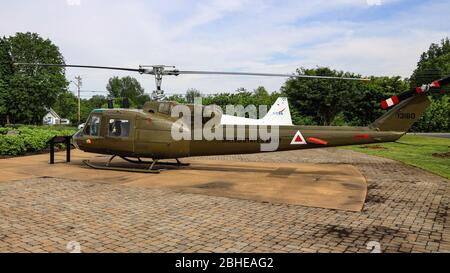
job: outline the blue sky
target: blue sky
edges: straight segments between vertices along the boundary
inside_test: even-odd
[[[209,1],[180,1],[58,0],[17,0],[0,2],[0,34],[8,36],[17,32],[32,31],[52,40],[60,49],[68,63],[135,67],[141,64],[169,64],[185,70],[206,70],[293,73],[297,67],[328,66],[332,68],[367,75],[398,75],[406,77],[411,74],[421,53],[427,49],[430,44],[450,35],[449,1],[387,0],[285,1],[249,1],[245,0]],[[234,90],[242,86],[251,90],[262,84],[271,91],[279,89],[285,79],[218,76],[190,76],[163,79],[163,88],[168,93],[184,93],[187,88],[196,88],[205,93]],[[122,76],[128,73],[94,70],[67,69],[68,80],[79,74],[83,77],[83,89],[104,90],[108,78],[116,74]],[[147,92],[154,90],[154,80],[148,76],[131,74],[140,80]]]

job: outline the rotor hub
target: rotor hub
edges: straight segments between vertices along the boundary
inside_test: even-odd
[[[169,72],[173,72],[171,70],[167,71],[164,69],[169,68],[175,68],[175,66],[159,65],[140,65],[139,68],[142,74],[153,74],[155,77],[156,90],[152,91],[151,98],[154,100],[160,100],[164,98],[165,97],[164,92],[161,88],[162,81],[163,75],[173,75]]]

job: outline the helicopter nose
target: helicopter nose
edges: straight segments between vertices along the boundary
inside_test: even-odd
[[[79,147],[77,143],[77,139],[74,135],[72,138],[72,142],[75,148],[78,149],[79,149]]]
[[[83,132],[82,134],[83,129],[81,129],[75,133],[72,137],[72,142],[76,149],[79,149],[78,143],[77,142],[83,134]]]

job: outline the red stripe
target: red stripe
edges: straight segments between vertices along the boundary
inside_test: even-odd
[[[385,101],[381,101],[381,103],[380,104],[383,109],[387,109],[388,107],[387,102]]]
[[[437,80],[433,82],[433,84],[435,88],[439,88],[440,86],[438,81]]]
[[[354,135],[354,138],[369,138],[369,135],[367,134],[358,134]]]
[[[421,87],[416,87],[416,93],[418,94],[422,93],[422,91]]]
[[[308,139],[307,137],[307,142],[311,142],[317,144],[323,145],[327,145],[329,143],[326,141],[321,139],[309,137]]]
[[[399,101],[397,96],[392,96],[391,98],[394,104],[398,104]]]

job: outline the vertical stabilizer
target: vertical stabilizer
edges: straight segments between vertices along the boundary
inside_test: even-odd
[[[267,113],[262,119],[263,124],[286,125],[292,125],[291,115],[290,112],[287,98],[285,97],[279,97],[275,102]]]
[[[430,101],[425,94],[421,94],[409,98],[401,102],[371,124],[370,128],[376,128],[381,131],[388,131],[407,132],[410,128],[423,114],[427,108],[430,104]]]

